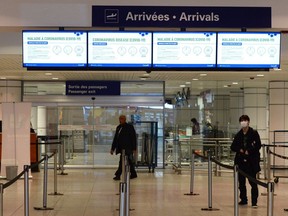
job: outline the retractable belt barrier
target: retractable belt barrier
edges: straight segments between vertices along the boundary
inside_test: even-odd
[[[119,184],[119,216],[129,216],[132,209],[130,209],[130,167],[128,161],[128,157],[129,156],[125,155],[125,150],[123,150],[122,153],[121,158],[122,156],[122,174],[121,181]]]
[[[43,207],[39,208],[33,208],[36,210],[53,210],[53,208],[47,208],[47,186],[48,180],[47,182],[48,164],[48,159],[54,156],[54,169],[54,173],[57,172],[57,160],[55,160],[56,157],[57,159],[57,151],[54,152],[54,153],[49,156],[46,153],[44,156],[41,160],[36,163],[32,165],[24,165],[23,171],[20,173],[15,177],[6,183],[5,184],[1,183],[0,184],[0,216],[3,216],[4,208],[3,203],[3,199],[4,189],[9,187],[10,186],[18,180],[24,175],[24,214],[25,216],[29,216],[29,169],[32,169],[36,167],[43,162],[44,162],[44,174],[43,195]],[[57,177],[56,179],[54,174],[54,195],[59,195],[56,190],[57,188]]]
[[[231,166],[222,163],[216,160],[212,157],[211,158],[211,154],[210,150],[208,153],[208,157],[201,155],[194,151],[191,153],[203,159],[208,160],[208,208],[202,208],[202,210],[207,210],[209,211],[218,210],[220,209],[212,208],[212,167],[211,163],[213,162],[217,164],[222,167],[229,169],[233,169],[234,171],[234,216],[238,216],[239,214],[238,197],[238,173],[239,173],[247,178],[251,181],[267,189],[267,216],[273,216],[273,209],[274,199],[273,201],[274,193],[274,182],[270,182],[266,183],[260,181],[250,176],[243,171],[239,169],[237,165]],[[194,170],[194,157],[192,157],[193,161],[191,161],[191,171]],[[191,178],[194,178],[194,172],[191,172]],[[195,180],[191,180],[190,183],[193,184]],[[190,184],[190,189],[193,189],[193,185],[191,186]],[[192,191],[190,190],[190,194],[194,192]]]
[[[287,145],[278,145],[274,144],[276,145],[263,145],[265,146],[267,150],[266,149],[267,153],[268,164],[267,166],[269,171],[270,171],[271,167],[270,159],[270,155],[272,155],[279,158],[286,160],[288,159],[288,157],[284,155],[281,155],[271,151],[269,147],[285,147],[283,148],[287,147],[286,148],[288,147]],[[276,177],[274,181],[276,183],[278,183],[278,179]],[[270,172],[267,172],[269,173],[268,177],[270,181],[271,176],[270,178]],[[284,211],[288,211],[288,209],[286,208],[284,208]]]

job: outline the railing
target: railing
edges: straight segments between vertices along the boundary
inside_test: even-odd
[[[212,203],[212,197],[213,199],[212,192],[213,191],[212,184],[213,180],[212,179],[212,162],[213,162],[220,166],[234,171],[234,216],[238,216],[239,215],[238,196],[238,177],[239,173],[247,178],[254,183],[267,189],[267,216],[273,216],[274,202],[274,182],[262,182],[250,176],[243,171],[239,169],[237,165],[235,166],[230,166],[222,163],[211,156],[211,152],[209,150],[208,155],[208,157],[199,154],[194,151],[191,153],[196,155],[195,156],[202,158],[204,160],[208,160],[208,206],[207,208],[203,208],[200,210],[207,211],[211,211],[220,210],[216,208],[213,208]],[[199,195],[195,193],[194,192],[194,171],[195,167],[193,162],[195,157],[193,155],[192,157],[191,166],[190,187],[190,193],[184,194],[187,195]]]
[[[31,165],[24,165],[23,170],[23,171],[16,176],[5,184],[1,183],[0,184],[0,216],[3,216],[4,208],[3,202],[4,200],[3,193],[4,195],[4,189],[8,188],[10,186],[18,180],[24,175],[24,214],[25,216],[29,216],[29,170],[34,168],[36,167],[43,162],[44,162],[44,175],[43,182],[44,180],[43,187],[43,206],[41,207],[34,207],[35,210],[50,210],[54,209],[52,208],[47,207],[47,190],[48,180],[47,182],[48,174],[48,159],[52,157],[54,157],[54,191],[53,195],[63,195],[57,192],[57,151],[53,151],[55,152],[49,156],[46,153],[41,160],[34,164],[30,166]]]

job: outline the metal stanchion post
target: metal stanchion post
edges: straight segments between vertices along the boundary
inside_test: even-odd
[[[211,156],[211,152],[209,149],[208,154],[208,208],[202,208],[202,210],[206,210],[211,211],[218,210],[220,209],[214,208],[212,208],[212,165]]]
[[[125,167],[126,169],[126,184],[127,182],[126,187],[126,198],[125,202],[126,206],[126,216],[129,216],[130,214],[130,167],[128,163],[127,163]],[[127,157],[126,158],[127,160]]]
[[[65,146],[67,146],[68,154],[68,159],[69,159],[73,158],[71,156],[71,153],[70,142],[71,144],[70,139],[71,136],[69,134],[67,138],[68,144]]]
[[[263,157],[263,162],[264,176],[265,181],[267,178],[267,159],[266,148],[268,148],[264,145],[263,149],[262,147]]]
[[[126,177],[126,160],[125,151],[123,148],[122,153],[120,157],[121,157],[121,167],[122,171],[120,183],[125,183],[127,182]],[[119,184],[120,195],[120,200],[121,198],[121,184]],[[119,195],[119,194],[115,194],[118,195]],[[126,185],[125,187],[127,187]]]
[[[270,182],[271,180],[271,166],[270,151],[269,146],[266,146],[267,163],[267,182]],[[262,196],[267,196],[267,193],[261,193]]]
[[[270,182],[271,180],[271,165],[270,150],[268,145],[267,148],[267,181]]]
[[[125,151],[123,148],[121,156],[122,158],[121,157],[122,165],[122,169],[121,182],[126,182],[126,168],[125,170],[126,166],[125,168],[127,162],[126,161]]]
[[[126,216],[126,202],[125,204],[126,199],[127,185],[128,184],[124,182],[120,182],[119,191],[120,195],[119,200],[119,216]]]
[[[190,184],[190,193],[183,194],[186,195],[200,195],[198,194],[193,192],[194,184],[194,177],[195,161],[195,157],[194,152],[192,152],[191,157],[191,169]]]
[[[216,141],[215,146],[215,152],[217,160],[220,161],[221,159],[221,155],[220,151],[221,151],[220,145],[218,141]],[[221,176],[221,166],[217,164],[215,164],[215,176]]]
[[[43,193],[43,207],[34,207],[35,210],[53,210],[53,208],[48,208],[47,205],[47,186],[48,170],[48,156],[49,155],[45,154],[44,167],[44,176]]]
[[[29,216],[29,167],[28,165],[24,165],[24,172],[25,170],[24,177],[24,214],[25,216]]]
[[[0,183],[0,216],[3,216],[3,207],[4,209],[3,203],[3,199],[4,187],[3,183]]]
[[[267,191],[268,192],[267,203],[268,208],[267,209],[267,216],[273,216],[273,212],[274,196],[274,183],[272,182],[268,182],[268,186]]]
[[[238,177],[239,179],[238,167],[236,164],[234,167],[234,216],[238,216],[239,215],[239,211],[238,196]]]
[[[56,150],[55,149],[54,156],[54,193],[50,193],[49,195],[64,195],[62,194],[57,192],[57,155],[58,151]]]
[[[58,155],[60,155],[59,159],[60,157],[60,161],[61,173],[59,174],[64,175],[68,175],[68,173],[64,173],[64,163],[65,151],[63,143],[61,141],[60,146],[60,154]]]

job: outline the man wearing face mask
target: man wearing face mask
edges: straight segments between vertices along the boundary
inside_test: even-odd
[[[261,141],[258,132],[249,126],[250,120],[249,115],[243,115],[239,117],[239,122],[241,126],[241,130],[236,134],[231,145],[231,150],[236,152],[234,164],[238,165],[239,169],[243,171],[250,176],[256,179],[256,175],[260,170],[260,153],[259,151],[261,147]],[[238,182],[239,180],[240,200],[239,205],[245,205],[248,203],[246,185],[246,178],[239,173],[239,177]],[[249,184],[251,185],[251,191],[252,207],[257,208],[258,193],[258,188],[257,184],[249,180]]]

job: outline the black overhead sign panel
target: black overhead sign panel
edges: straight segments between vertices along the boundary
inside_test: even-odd
[[[89,81],[85,80],[87,81],[66,81],[66,95],[70,95],[87,96],[89,95],[94,96],[104,95],[105,96],[111,95],[116,96],[120,95],[120,82],[118,81]]]
[[[200,27],[207,28],[265,28],[271,28],[271,7],[196,7],[152,6],[92,6],[92,27],[117,27],[121,28],[128,27],[165,27],[188,28]]]

